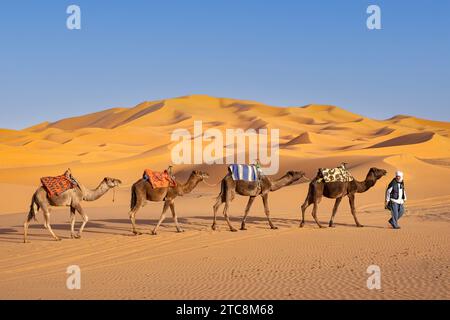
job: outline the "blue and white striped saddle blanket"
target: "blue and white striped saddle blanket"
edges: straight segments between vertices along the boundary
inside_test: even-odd
[[[259,175],[257,167],[254,165],[249,165],[233,164],[229,166],[229,169],[233,179],[234,180],[254,181],[258,181],[259,179]]]

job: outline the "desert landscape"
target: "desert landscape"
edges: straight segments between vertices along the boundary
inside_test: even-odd
[[[310,105],[299,107],[270,106],[258,102],[198,95],[142,103],[134,107],[115,108],[50,123],[46,122],[21,130],[0,129],[0,299],[450,299],[450,123],[422,119],[400,114],[386,120],[371,119],[336,106]],[[289,170],[305,171],[307,178],[313,178],[319,167],[334,167],[345,161],[356,180],[363,180],[371,167],[386,169],[388,173],[368,192],[355,195],[358,217],[364,228],[356,228],[347,199],[342,203],[335,219],[336,228],[318,229],[308,208],[306,227],[299,228],[302,204],[308,191],[308,181],[302,181],[270,194],[271,217],[278,230],[271,230],[265,216],[261,199],[257,198],[247,221],[247,231],[229,232],[220,210],[217,231],[212,231],[212,207],[220,189],[219,183],[227,171],[226,165],[175,165],[174,170],[177,180],[185,181],[192,170],[201,170],[209,173],[208,183],[201,183],[191,194],[176,199],[178,219],[186,232],[177,233],[170,213],[156,236],[150,234],[161,213],[163,203],[148,203],[136,216],[140,236],[133,236],[129,218],[131,185],[141,177],[144,169],[163,170],[171,163],[171,133],[178,128],[191,130],[195,120],[202,120],[204,128],[280,129],[280,176]],[[83,203],[89,219],[82,239],[70,239],[69,208],[53,208],[51,216],[52,229],[64,240],[56,243],[42,224],[42,212],[37,215],[39,223],[32,223],[29,232],[31,243],[23,244],[23,223],[28,213],[31,199],[41,177],[61,175],[68,168],[86,187],[95,188],[105,176],[122,180],[114,195],[110,192],[97,201]],[[392,230],[387,222],[391,214],[384,209],[384,195],[386,187],[398,169],[404,171],[408,195],[407,212],[400,222],[402,230]],[[237,196],[230,206],[231,223],[238,229],[248,198]],[[68,290],[66,268],[75,264],[81,268],[82,286],[80,290]],[[382,286],[380,290],[369,290],[366,285],[369,265],[379,265],[381,272]],[[319,206],[318,219],[328,226],[334,201],[324,198]],[[77,228],[82,224],[78,216]]]

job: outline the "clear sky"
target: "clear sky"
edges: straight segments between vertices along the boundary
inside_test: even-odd
[[[249,99],[280,106],[299,106],[313,103],[332,104],[369,117],[383,119],[398,114],[407,114],[439,120],[450,121],[450,0],[397,0],[393,1],[333,0],[302,1],[298,0],[130,0],[126,1],[112,0],[47,0],[43,1],[1,0],[0,5],[0,128],[22,128],[47,120],[51,121],[114,107],[128,107],[143,101],[193,94],[206,94],[222,97]],[[67,30],[66,25],[66,9],[71,3],[81,6],[82,30]],[[382,30],[369,31],[366,26],[367,6],[374,3],[381,7]]]

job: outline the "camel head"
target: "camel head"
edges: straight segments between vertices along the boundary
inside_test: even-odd
[[[103,183],[105,183],[109,188],[113,188],[118,186],[122,183],[121,180],[108,177],[106,177],[103,179]]]
[[[209,178],[209,174],[208,173],[197,170],[195,170],[191,173],[191,177],[194,178],[194,177],[200,180],[200,181],[204,181],[202,180]]]
[[[377,167],[371,167],[369,171],[368,176],[372,176],[377,180],[381,178],[387,174],[387,171],[383,169],[375,168]]]

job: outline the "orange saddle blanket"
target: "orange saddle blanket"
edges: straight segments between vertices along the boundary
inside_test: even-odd
[[[69,178],[64,175],[60,175],[62,176],[50,177],[45,177],[41,178],[41,182],[43,186],[46,190],[48,194],[49,197],[56,196],[57,196],[70,189],[74,188],[74,183]]]
[[[158,188],[173,187],[177,186],[175,181],[170,175],[167,171],[161,172],[155,172],[149,169],[146,169],[143,175],[144,179],[150,182],[153,188]]]

